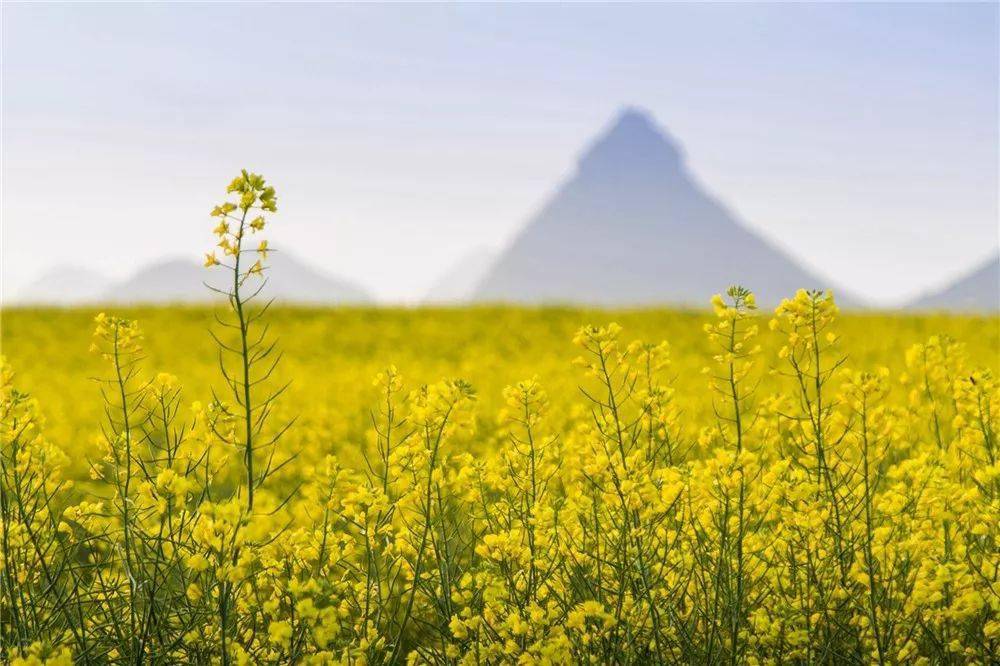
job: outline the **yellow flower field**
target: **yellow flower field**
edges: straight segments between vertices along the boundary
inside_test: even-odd
[[[0,645],[10,663],[464,663],[473,664],[650,663],[995,663],[1000,653],[1000,366],[1000,319],[840,313],[830,294],[800,291],[773,310],[759,309],[750,290],[734,287],[696,312],[494,308],[434,309],[262,309],[251,295],[266,274],[268,246],[259,239],[276,208],[274,190],[246,171],[229,188],[235,199],[214,209],[221,248],[206,258],[207,270],[230,270],[234,288],[216,308],[142,308],[119,311],[13,310],[3,312],[3,381],[0,390],[0,621]]]
[[[410,388],[452,377],[467,379],[477,390],[478,436],[472,445],[494,446],[486,433],[493,433],[504,387],[534,376],[549,392],[553,418],[567,418],[578,404],[583,376],[571,363],[580,354],[571,339],[583,324],[619,323],[624,340],[668,341],[672,360],[666,376],[685,412],[699,415],[681,424],[695,434],[712,412],[704,394],[707,384],[701,371],[714,354],[702,328],[712,315],[705,312],[661,310],[608,311],[549,308],[476,307],[431,309],[314,309],[274,306],[269,320],[284,357],[275,375],[275,385],[292,382],[276,409],[299,422],[285,441],[354,460],[371,429],[370,413],[379,395],[371,380],[390,364],[396,366]],[[3,313],[2,352],[18,375],[17,387],[39,400],[47,437],[68,451],[86,453],[100,431],[103,410],[97,378],[106,371],[104,361],[89,351],[97,309],[14,309]],[[897,381],[905,369],[905,349],[939,334],[962,342],[972,365],[996,371],[1000,363],[1000,322],[998,318],[850,313],[840,316],[836,326],[843,338],[837,346],[853,368],[889,367]],[[144,369],[149,377],[164,371],[176,376],[184,391],[182,416],[190,416],[191,403],[210,403],[212,386],[219,386],[218,351],[208,331],[214,322],[211,308],[109,308],[108,313],[138,321],[144,332]],[[766,329],[769,312],[764,312],[759,340],[765,360],[775,362],[783,343],[780,335]],[[760,369],[763,394],[787,390],[788,381]],[[86,476],[86,457],[74,457],[71,476]],[[890,399],[903,400],[908,391],[896,381]]]

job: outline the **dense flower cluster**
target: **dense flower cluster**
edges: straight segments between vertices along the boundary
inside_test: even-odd
[[[220,261],[216,251],[206,254],[204,264],[206,268],[221,265],[233,268],[237,276],[239,284],[251,275],[259,276],[263,274],[269,249],[267,240],[260,240],[255,250],[256,260],[249,266],[239,267],[242,256],[248,249],[245,245],[247,232],[255,234],[264,230],[266,222],[264,214],[277,211],[275,189],[267,184],[262,176],[244,170],[228,186],[227,193],[237,195],[237,201],[226,201],[212,209],[211,216],[220,219],[213,232],[219,239],[217,246],[224,256]]]
[[[480,409],[481,396],[464,380],[449,380],[408,388],[394,366],[377,374],[368,438],[356,443],[351,461],[319,432],[296,459],[281,443],[301,425],[268,420],[282,388],[269,388],[271,363],[250,363],[272,346],[255,347],[249,331],[261,310],[243,311],[238,236],[230,297],[233,340],[218,337],[226,392],[194,406],[189,420],[177,377],[148,370],[136,322],[99,316],[93,346],[105,369],[101,379],[105,418],[88,481],[74,486],[64,477],[69,458],[44,437],[36,403],[18,390],[5,363],[0,384],[0,647],[13,664],[124,663],[322,664],[479,663],[992,663],[1000,657],[1000,388],[991,370],[974,367],[962,343],[940,335],[906,351],[902,373],[882,367],[853,367],[841,348],[837,308],[830,294],[801,291],[763,318],[752,293],[738,286],[713,299],[699,389],[677,390],[676,364],[696,352],[663,343],[625,342],[621,326],[582,327],[576,335],[579,393],[555,402],[536,377],[508,386],[496,417]],[[257,175],[243,174],[231,187],[240,201],[218,207],[220,217],[255,206],[273,211],[274,194]],[[782,338],[780,350],[768,354],[759,342],[769,332]]]

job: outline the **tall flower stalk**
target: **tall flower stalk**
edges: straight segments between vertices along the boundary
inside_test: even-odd
[[[754,294],[744,287],[734,286],[728,289],[724,298],[720,293],[711,300],[718,321],[704,325],[709,341],[714,347],[716,365],[705,369],[710,378],[716,426],[706,431],[703,437],[704,443],[715,446],[715,455],[707,467],[715,476],[714,485],[718,488],[715,509],[709,512],[709,523],[717,529],[703,528],[697,546],[714,550],[714,572],[705,601],[708,605],[705,611],[710,628],[705,657],[710,662],[725,660],[733,664],[742,663],[746,650],[745,640],[750,584],[749,554],[746,548],[747,535],[752,532],[747,507],[750,491],[750,482],[758,469],[755,454],[746,450],[747,433],[755,417],[750,402],[755,387],[751,380],[755,357],[761,350],[755,342],[759,326],[754,322],[757,307]]]
[[[244,527],[254,514],[255,492],[275,470],[273,445],[288,426],[280,429],[265,440],[264,429],[276,399],[288,385],[261,396],[261,385],[272,376],[280,360],[275,344],[267,339],[268,325],[260,323],[271,302],[255,307],[267,282],[265,274],[269,249],[266,239],[258,239],[254,248],[252,239],[266,227],[266,214],[276,212],[276,193],[261,175],[244,170],[228,186],[227,193],[234,196],[215,207],[210,214],[219,220],[214,232],[218,238],[217,251],[206,254],[204,265],[210,268],[221,266],[228,272],[228,287],[207,286],[215,292],[225,296],[228,307],[228,317],[217,317],[217,324],[231,333],[226,340],[212,332],[219,349],[219,367],[235,407],[214,395],[214,403],[224,418],[219,422],[227,423],[232,419],[238,420],[242,427],[237,429],[216,429],[217,436],[242,450],[244,472],[245,510],[239,524]],[[235,590],[241,580],[226,580],[219,600],[220,638],[224,664],[229,662],[231,634],[237,630],[232,606]],[[245,537],[237,530],[231,551],[233,571],[240,571],[241,540]],[[257,460],[266,451],[266,459]]]
[[[244,170],[228,186],[227,193],[237,195],[237,201],[226,201],[214,208],[210,214],[220,220],[214,231],[223,256],[220,261],[216,252],[206,254],[205,267],[222,266],[230,272],[229,288],[209,288],[225,295],[232,319],[228,321],[218,319],[220,326],[238,331],[237,346],[212,334],[220,348],[219,366],[238,406],[243,423],[242,449],[245,468],[245,483],[247,512],[253,514],[254,491],[263,481],[270,470],[255,469],[255,454],[262,446],[256,441],[262,430],[276,394],[255,402],[254,388],[272,374],[280,358],[274,354],[274,345],[266,340],[267,326],[257,335],[253,327],[263,316],[267,306],[251,312],[251,303],[259,297],[267,281],[265,274],[268,246],[266,239],[260,239],[255,249],[249,247],[251,237],[264,230],[266,222],[264,214],[276,212],[276,196],[274,188],[267,185],[262,176]],[[236,356],[236,372],[226,360],[223,351]],[[255,375],[254,370],[262,364],[267,364],[262,373]],[[261,278],[256,282],[251,282],[251,278]]]

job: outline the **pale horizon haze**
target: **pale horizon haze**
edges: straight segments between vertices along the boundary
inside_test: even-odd
[[[362,284],[381,302],[413,303],[456,264],[483,247],[502,248],[573,171],[577,158],[626,106],[642,107],[679,143],[697,180],[750,226],[814,271],[875,305],[894,306],[969,271],[998,246],[998,4],[488,4],[378,5],[316,4],[58,4],[2,3],[2,288],[8,298],[54,266],[79,266],[120,278],[156,259],[185,256],[198,261],[213,245],[209,212],[242,166],[264,174],[277,189],[279,209],[270,228],[270,243],[332,274]]]

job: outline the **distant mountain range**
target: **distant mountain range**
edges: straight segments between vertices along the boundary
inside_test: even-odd
[[[201,264],[184,259],[171,259],[148,265],[123,281],[113,281],[91,272],[76,268],[64,268],[51,271],[17,295],[16,301],[22,303],[64,305],[76,303],[189,303],[208,302],[218,297],[206,287],[205,283],[218,287],[225,287],[222,268],[205,269]],[[267,286],[261,295],[281,302],[311,304],[368,303],[373,299],[362,287],[345,280],[332,277],[284,252],[274,252],[268,256]]]
[[[686,166],[682,149],[643,111],[626,108],[584,152],[574,173],[560,186],[503,251],[477,248],[444,272],[425,297],[427,303],[489,302],[582,304],[610,306],[677,305],[704,307],[709,297],[735,283],[754,289],[762,306],[771,306],[800,288],[833,289],[840,304],[859,308],[863,302],[805,267],[771,241],[756,233],[696,182]],[[113,281],[84,268],[66,267],[50,271],[17,295],[14,302],[61,305],[80,303],[192,303],[212,300],[212,293],[204,287],[221,275],[184,258],[150,264],[124,281]],[[329,275],[280,251],[270,255],[266,294],[282,302],[320,304],[367,303],[373,300],[362,286]],[[966,276],[907,305],[910,309],[1000,312],[1000,250],[992,258]]]
[[[626,109],[584,154],[571,178],[561,186],[514,240],[475,289],[474,300],[532,303],[560,302],[618,306],[659,304],[704,305],[709,297],[734,283],[754,289],[761,304],[772,304],[801,288],[832,288],[831,280],[814,275],[778,247],[755,233],[697,184],[685,166],[682,150],[642,110]],[[857,299],[837,289],[838,301],[857,304]]]
[[[14,295],[13,302],[43,305],[69,305],[95,301],[108,288],[109,282],[106,277],[92,270],[74,266],[60,266],[47,271],[35,281]]]
[[[1000,248],[996,253],[975,269],[942,289],[922,296],[908,306],[913,309],[933,311],[980,312],[1000,312]]]

